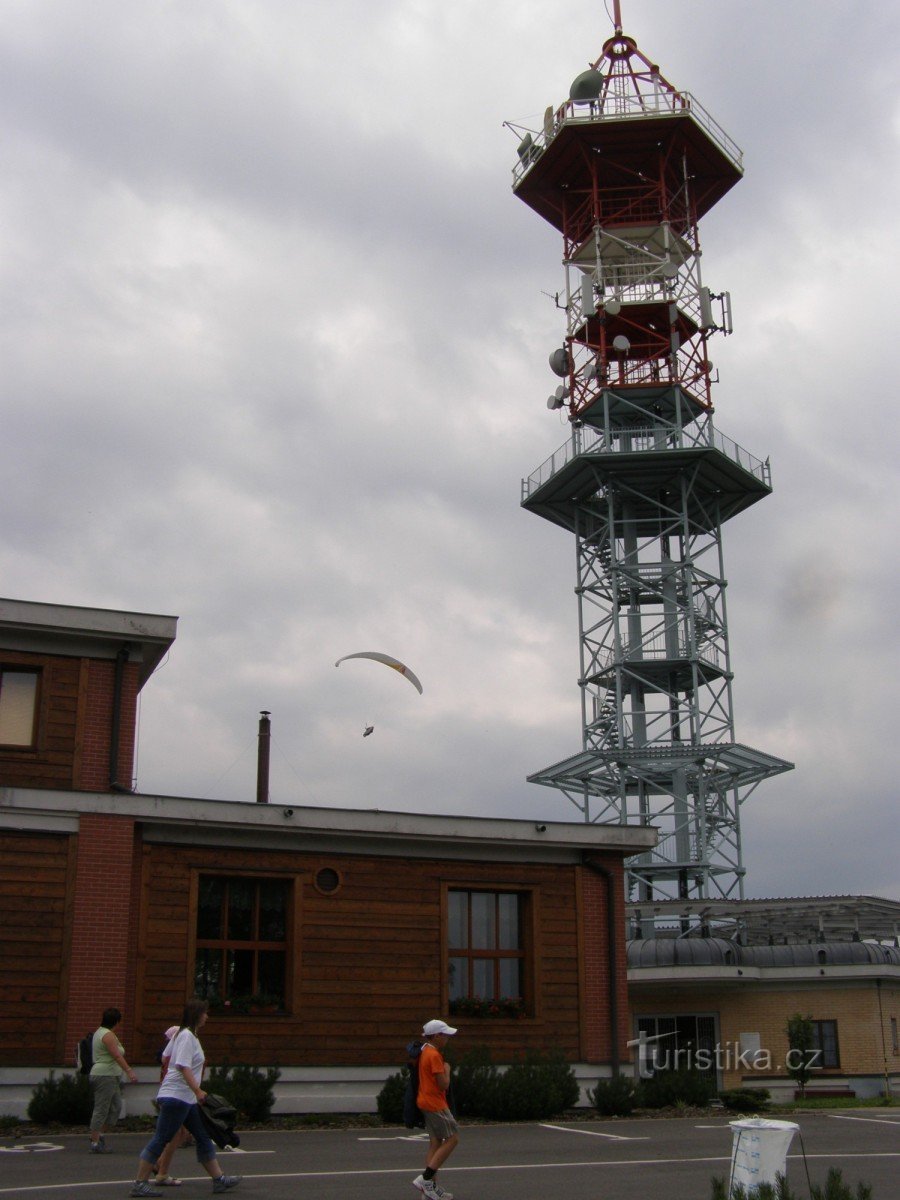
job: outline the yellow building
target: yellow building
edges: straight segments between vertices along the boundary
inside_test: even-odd
[[[796,1086],[787,1069],[790,1048],[785,1027],[795,1012],[812,1019],[818,1054],[807,1094],[874,1096],[897,1092],[900,1075],[900,982],[899,903],[870,896],[704,904],[697,902],[630,905],[633,936],[628,945],[628,980],[636,1074],[688,1066],[714,1075],[719,1088],[765,1087],[775,1100],[793,1098]]]

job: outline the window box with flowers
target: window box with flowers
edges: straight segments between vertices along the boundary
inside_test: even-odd
[[[518,1019],[526,1016],[525,1001],[520,997],[482,998],[478,997],[459,997],[449,1002],[450,1015],[458,1017],[489,1018],[509,1018]]]

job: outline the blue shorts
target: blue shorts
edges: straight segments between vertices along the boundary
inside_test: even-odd
[[[216,1146],[209,1136],[200,1114],[198,1104],[171,1098],[162,1098],[158,1100],[159,1110],[154,1137],[141,1152],[140,1159],[155,1165],[165,1147],[178,1132],[183,1125],[194,1137],[198,1162],[204,1163],[217,1158]]]

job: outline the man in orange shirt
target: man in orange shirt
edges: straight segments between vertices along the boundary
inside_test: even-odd
[[[422,1030],[424,1041],[418,1064],[419,1085],[416,1103],[422,1112],[429,1137],[429,1146],[425,1169],[412,1183],[430,1200],[453,1200],[452,1194],[438,1186],[435,1178],[438,1170],[459,1143],[458,1125],[448,1106],[447,1093],[450,1082],[450,1068],[440,1053],[450,1037],[456,1034],[457,1030],[438,1019],[427,1021]]]

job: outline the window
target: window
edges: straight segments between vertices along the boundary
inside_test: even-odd
[[[639,1045],[647,1048],[638,1054],[641,1070],[648,1069],[653,1073],[661,1071],[690,1070],[715,1078],[718,1067],[716,1021],[714,1016],[702,1014],[685,1014],[669,1016],[642,1016],[637,1019]]]
[[[39,671],[3,667],[0,671],[0,745],[9,746],[32,747],[35,743]]]
[[[836,1068],[840,1067],[837,1033],[837,1022],[833,1020],[812,1021],[815,1050],[822,1051],[815,1063],[816,1068],[823,1069]]]
[[[448,922],[447,935],[450,1012],[458,1015],[519,1016],[525,1012],[526,966],[524,919],[527,896],[521,893],[466,890],[449,890],[447,909]]]
[[[196,995],[210,1000],[212,1009],[240,1013],[260,1008],[277,1011],[285,1008],[287,971],[288,921],[290,886],[289,881],[254,878],[229,878],[201,875],[199,879],[196,932],[195,987]]]

